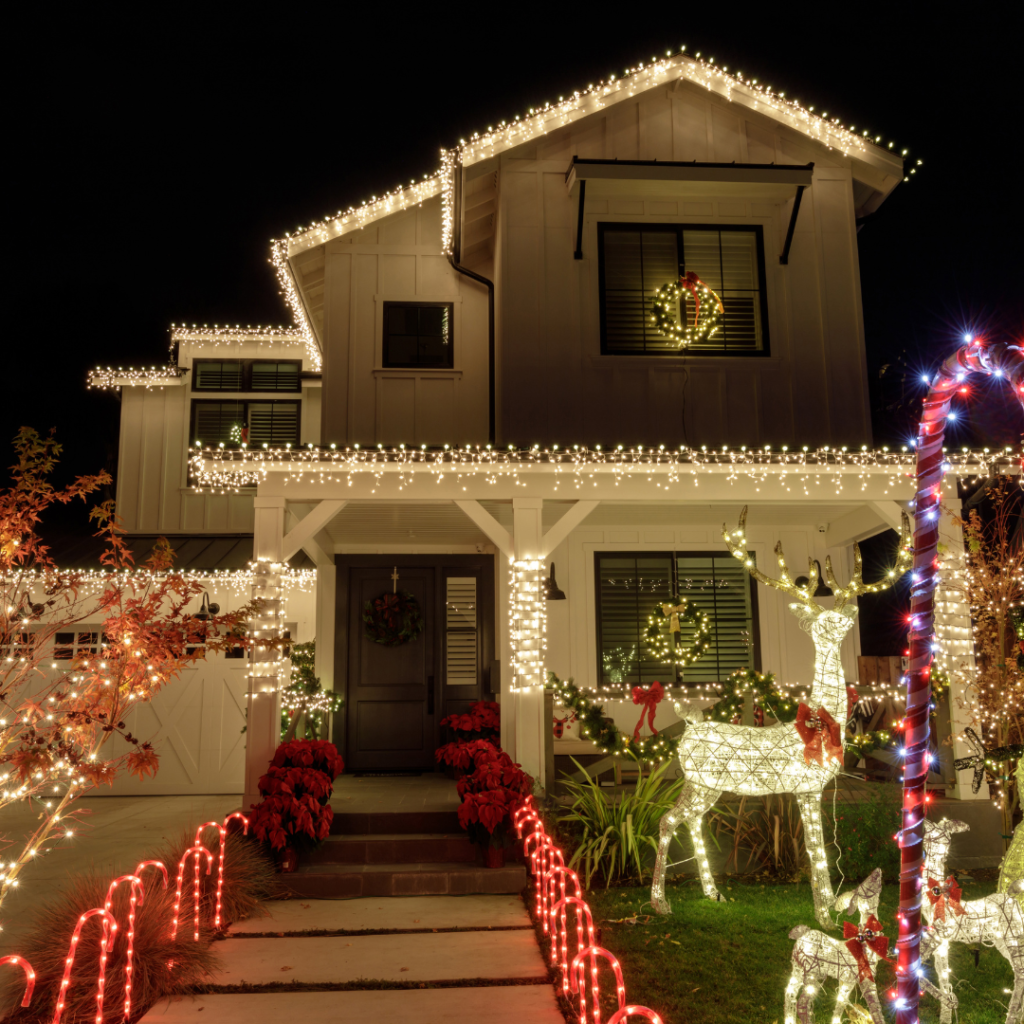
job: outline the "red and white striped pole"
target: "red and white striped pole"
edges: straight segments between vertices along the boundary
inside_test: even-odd
[[[930,676],[934,639],[934,597],[937,569],[937,549],[942,479],[946,468],[943,444],[951,400],[969,375],[977,373],[1006,380],[1024,408],[1024,362],[1020,348],[1000,344],[988,346],[972,339],[946,360],[932,379],[918,430],[914,546],[911,598],[910,663],[906,684],[905,752],[901,848],[900,900],[897,974],[896,1024],[919,1024],[921,903],[924,858],[923,849],[923,823],[926,811],[926,782],[928,773],[929,709],[931,698]]]

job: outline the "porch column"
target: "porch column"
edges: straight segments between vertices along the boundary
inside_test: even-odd
[[[279,688],[288,681],[290,664],[278,647],[254,646],[250,652],[250,668],[247,701],[246,753],[243,809],[247,811],[252,804],[259,802],[258,780],[266,771],[280,740],[280,705]],[[285,519],[285,498],[255,497],[253,598],[262,601],[262,607],[250,621],[250,637],[257,641],[272,639],[280,635],[284,611],[280,575],[284,567],[282,555]]]
[[[543,570],[542,498],[513,498],[513,545],[514,549],[513,576],[509,597],[511,607],[512,685],[514,690],[515,736],[515,758],[543,789],[546,785],[544,759],[544,714],[545,604],[542,584]]]
[[[964,685],[954,672],[959,668],[971,673],[975,666],[973,635],[969,608],[962,595],[939,585],[935,597],[935,632],[942,648],[936,655],[935,664],[950,672],[952,684],[947,698],[951,734],[955,738],[951,748],[939,742],[938,749],[943,761],[969,756],[972,752],[960,738],[965,727],[973,724],[970,709],[962,706],[966,702]],[[963,531],[944,516],[939,519],[939,541],[947,547],[946,563],[962,564],[964,556]],[[989,800],[989,783],[983,782],[977,794],[971,792],[973,772],[955,772],[948,762],[943,767],[956,779],[951,796],[963,800]],[[961,500],[954,495],[943,495],[943,504],[961,515]],[[948,577],[951,570],[943,568],[941,577]]]
[[[337,572],[336,566],[333,562],[328,565],[318,565],[317,572],[315,600],[315,638],[316,642],[315,665],[315,672],[324,690],[334,690],[335,646],[335,627]],[[328,732],[320,738],[332,739],[333,722],[327,722]]]

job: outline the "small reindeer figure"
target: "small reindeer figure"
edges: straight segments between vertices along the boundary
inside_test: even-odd
[[[888,944],[877,916],[882,886],[882,870],[876,868],[851,894],[839,896],[834,907],[850,916],[859,913],[859,925],[845,924],[845,939],[837,940],[805,926],[795,927],[788,936],[796,942],[792,955],[793,968],[785,999],[785,1024],[796,1024],[797,1016],[802,1024],[812,1024],[815,997],[825,979],[834,978],[839,984],[831,1024],[839,1024],[854,984],[860,988],[873,1024],[883,1024],[883,1017],[872,970],[880,957],[886,956]],[[953,1009],[957,1005],[955,997],[942,993],[926,979],[922,979],[922,987],[937,999],[949,1001]]]
[[[923,943],[922,959],[934,952],[936,972],[943,993],[950,994],[949,945],[953,942],[968,944],[981,943],[992,946],[1009,961],[1014,973],[1014,988],[1008,1008],[1007,1024],[1019,1024],[1024,1014],[1024,915],[1013,893],[996,893],[982,899],[960,902],[960,890],[953,878],[946,878],[946,863],[953,835],[969,830],[969,825],[959,821],[945,819],[938,824],[924,820],[925,875],[927,888],[922,907],[923,914],[930,927],[927,942]],[[952,1018],[950,1006],[943,1001],[941,1023],[948,1024]]]
[[[651,903],[659,914],[671,911],[664,890],[667,850],[678,825],[685,821],[691,833],[705,896],[719,900],[702,838],[702,819],[724,791],[753,796],[794,793],[800,810],[811,867],[811,884],[817,919],[824,928],[833,926],[829,911],[833,901],[821,817],[821,793],[842,766],[842,741],[849,708],[839,646],[853,624],[858,608],[849,602],[863,592],[878,592],[892,586],[911,565],[909,519],[903,516],[898,565],[879,583],[863,584],[861,551],[854,545],[855,569],[851,582],[844,589],[836,582],[830,559],[826,559],[826,575],[835,596],[835,610],[828,610],[812,599],[819,571],[811,560],[807,585],[798,586],[787,569],[781,543],[774,548],[781,578],[771,579],[756,568],[747,551],[744,506],[737,531],[722,530],[726,544],[756,580],[797,598],[790,607],[815,645],[813,689],[806,705],[801,705],[796,723],[757,727],[696,720],[677,704],[675,712],[689,723],[677,749],[685,780],[678,802],[661,818],[659,846],[653,875]]]

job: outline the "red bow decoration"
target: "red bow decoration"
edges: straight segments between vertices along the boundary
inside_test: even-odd
[[[653,735],[657,735],[657,731],[654,725],[654,719],[657,705],[664,698],[664,689],[660,683],[655,680],[647,690],[638,686],[633,688],[632,693],[633,704],[642,705],[640,718],[635,728],[633,738],[637,741],[646,714],[648,723]]]
[[[804,754],[805,762],[809,764],[813,760],[824,766],[832,759],[843,762],[840,726],[826,709],[820,707],[815,713],[805,704],[801,702],[798,706],[797,716],[795,726],[805,746]]]
[[[929,877],[928,882],[928,898],[934,908],[934,919],[940,921],[945,920],[947,901],[957,915],[962,916],[966,915],[967,911],[961,904],[962,891],[954,877],[950,876],[944,885]]]
[[[680,277],[680,284],[682,288],[690,291],[693,297],[695,304],[695,313],[694,324],[696,325],[699,319],[700,299],[699,290],[703,288],[707,287],[695,272],[691,271]],[[724,308],[720,300],[718,306],[720,313],[724,312]]]
[[[858,982],[875,980],[867,957],[865,946],[887,962],[892,963],[888,955],[889,940],[883,935],[881,922],[873,915],[869,915],[866,924],[859,926],[849,922],[844,922],[844,933],[845,945],[858,963]]]

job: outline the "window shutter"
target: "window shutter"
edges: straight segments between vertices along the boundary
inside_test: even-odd
[[[251,390],[256,391],[285,391],[292,392],[300,390],[299,373],[299,364],[291,362],[253,361],[251,371]]]
[[[476,686],[478,679],[478,638],[477,583],[476,577],[448,577],[446,581],[445,660],[447,684],[451,686]]]
[[[272,447],[282,446],[289,443],[297,444],[299,440],[299,402],[253,402],[248,404],[249,440],[249,447],[260,447],[265,443]]]

